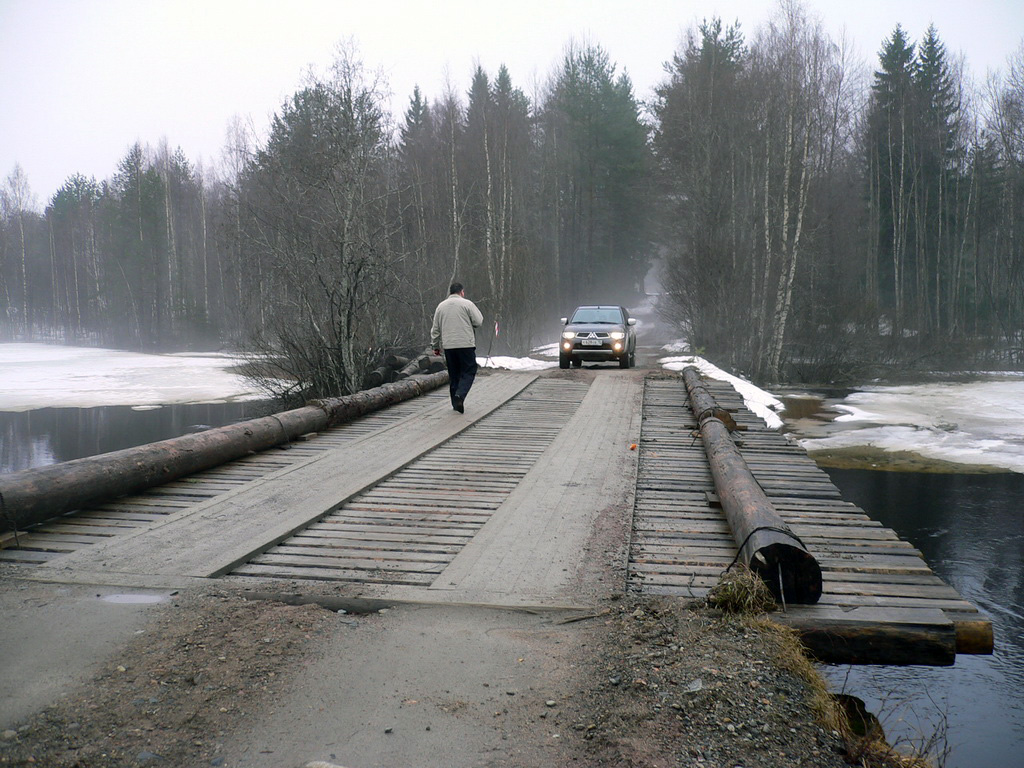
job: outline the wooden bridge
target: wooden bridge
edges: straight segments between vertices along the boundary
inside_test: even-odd
[[[260,595],[321,601],[467,603],[537,609],[594,607],[622,592],[701,599],[737,557],[737,543],[725,517],[686,388],[678,375],[600,369],[525,373],[485,371],[477,380],[463,416],[451,411],[445,387],[328,429],[129,496],[104,501],[3,537],[0,561],[16,564],[27,579],[136,588],[180,588],[214,578]],[[787,605],[773,617],[795,628],[821,660],[850,663],[951,664],[957,653],[992,653],[992,626],[986,617],[933,574],[917,550],[847,501],[802,449],[749,412],[730,385],[708,380],[706,387],[737,423],[731,439],[780,517],[821,566],[821,598],[813,605]]]

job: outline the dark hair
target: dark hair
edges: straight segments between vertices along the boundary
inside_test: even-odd
[[[453,282],[450,287],[450,294],[457,294],[463,291],[464,287],[461,283],[457,282]]]

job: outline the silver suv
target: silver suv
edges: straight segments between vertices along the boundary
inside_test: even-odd
[[[583,361],[609,362],[618,361],[620,368],[628,368],[635,365],[636,335],[635,331],[636,319],[629,316],[628,310],[620,306],[589,305],[577,307],[570,318],[560,318],[564,326],[559,343],[559,368],[580,367]]]

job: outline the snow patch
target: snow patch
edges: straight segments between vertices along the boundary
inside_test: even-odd
[[[780,429],[784,424],[779,414],[784,408],[784,404],[772,394],[754,385],[750,382],[726,372],[699,356],[676,356],[659,359],[660,364],[668,370],[681,371],[688,366],[694,366],[703,374],[710,378],[730,383],[743,398],[747,408],[761,418],[770,429]]]
[[[557,362],[538,360],[529,357],[519,358],[504,356],[492,356],[485,358],[478,358],[477,362],[480,367],[495,368],[499,368],[516,371],[538,371],[552,368],[557,366]]]

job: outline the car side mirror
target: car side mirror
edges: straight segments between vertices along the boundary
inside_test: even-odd
[[[568,321],[568,318],[564,317],[562,317],[560,318],[560,322],[562,325],[566,325]]]
[[[631,317],[627,319],[627,324],[631,326],[635,326],[637,322],[636,318],[632,317]]]

